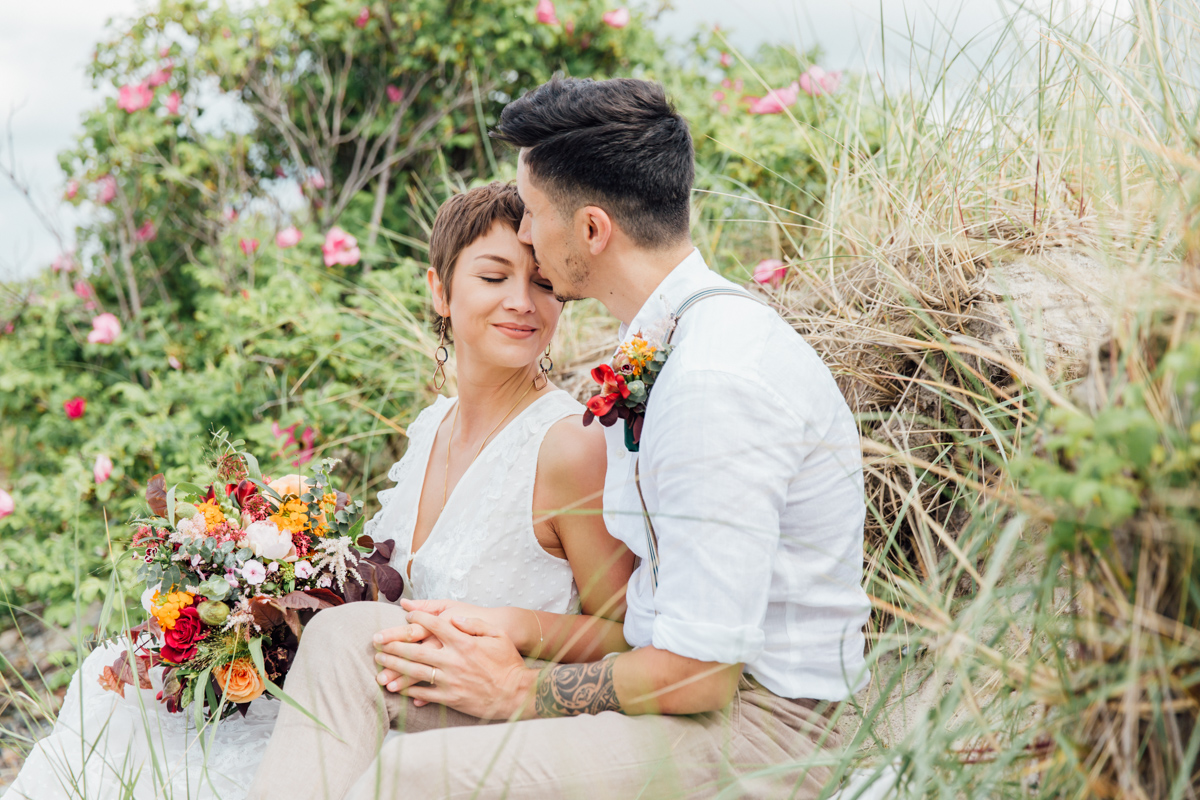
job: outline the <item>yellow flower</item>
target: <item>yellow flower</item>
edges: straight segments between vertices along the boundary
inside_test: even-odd
[[[636,335],[634,338],[620,346],[618,355],[615,362],[628,363],[632,370],[632,375],[638,378],[645,370],[647,365],[653,358],[658,349]]]
[[[309,527],[309,521],[306,503],[298,498],[294,498],[283,502],[278,511],[268,518],[282,531],[286,531],[292,534],[303,531]]]
[[[224,514],[217,505],[215,500],[211,500],[197,504],[196,507],[204,517],[206,524],[206,531],[211,532],[217,527],[226,521]]]
[[[164,631],[173,629],[182,609],[189,607],[193,604],[195,595],[190,592],[171,592],[164,595],[156,591],[151,602],[151,613],[157,620]]]

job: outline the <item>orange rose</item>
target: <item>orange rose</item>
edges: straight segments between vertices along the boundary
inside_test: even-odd
[[[229,700],[234,703],[247,703],[259,697],[264,691],[264,685],[256,669],[250,660],[243,658],[214,669],[213,674],[218,684],[225,692]]]

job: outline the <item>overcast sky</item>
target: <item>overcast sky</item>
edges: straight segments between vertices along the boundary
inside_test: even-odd
[[[97,103],[100,95],[88,86],[83,71],[109,17],[129,17],[145,4],[139,0],[0,0],[0,116],[6,127],[0,158],[6,166],[15,155],[18,172],[31,187],[35,200],[65,234],[72,230],[74,209],[58,202],[65,179],[57,165],[56,154],[72,144],[83,111]],[[918,41],[945,42],[951,32],[960,42],[994,27],[1001,14],[999,0],[710,0],[674,0],[675,8],[659,20],[660,31],[682,39],[701,27],[719,23],[736,47],[750,51],[767,39],[804,48],[820,44],[826,52],[827,67],[879,70],[879,45],[881,25],[899,40],[906,30],[915,30]],[[0,279],[28,273],[50,263],[59,247],[30,210],[26,202],[6,181],[0,181]]]

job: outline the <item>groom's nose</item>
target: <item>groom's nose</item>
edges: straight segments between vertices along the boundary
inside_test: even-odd
[[[522,243],[532,247],[533,244],[531,234],[531,216],[527,211],[522,217],[518,232],[518,240]]]

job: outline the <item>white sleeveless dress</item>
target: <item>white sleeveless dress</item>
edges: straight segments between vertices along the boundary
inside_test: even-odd
[[[152,690],[126,688],[126,698],[100,688],[99,674],[115,661],[124,646],[109,643],[92,652],[73,676],[52,733],[37,744],[1,800],[154,800],[241,800],[252,782],[278,714],[278,701],[262,698],[251,703],[245,718],[236,715],[198,736],[190,713],[168,714],[155,697],[161,686],[161,669],[151,670]],[[561,390],[540,397],[500,431],[460,479],[424,545],[417,551],[404,595],[413,599],[446,598],[483,606],[517,606],[558,613],[578,613],[578,596],[569,563],[542,550],[533,532],[532,501],[539,449],[548,429],[563,418],[583,414],[583,406]],[[397,486],[379,493],[382,508],[364,528],[376,540],[392,539],[397,543],[392,563],[404,575],[423,481],[437,427],[456,401],[441,397],[410,425],[406,453],[387,473]]]

